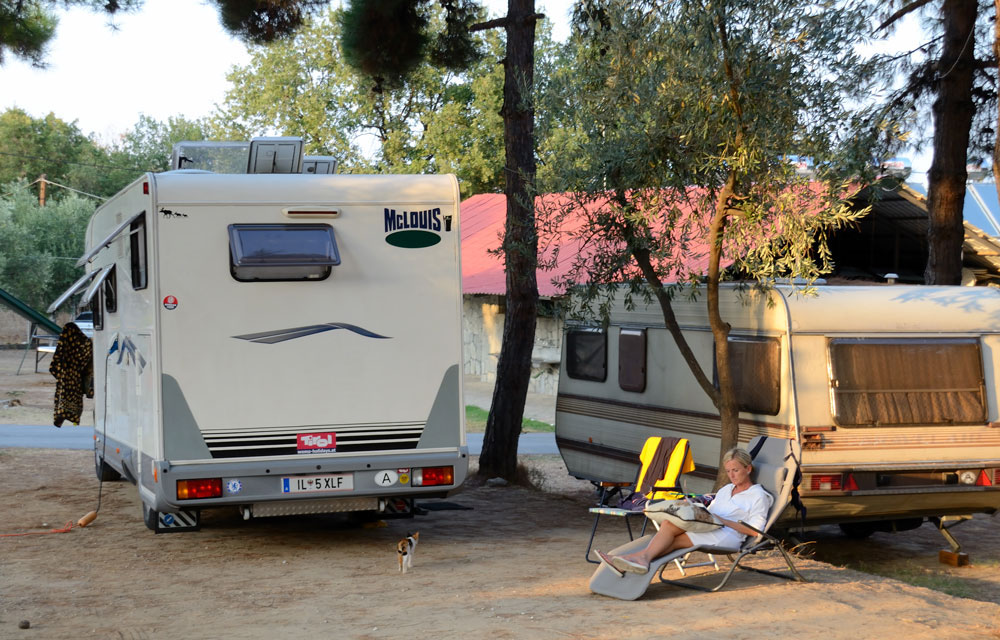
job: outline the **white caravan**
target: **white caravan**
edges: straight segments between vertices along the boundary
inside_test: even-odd
[[[862,535],[872,530],[917,526],[923,519],[1000,510],[1000,416],[997,375],[1000,371],[1000,291],[992,288],[895,286],[819,286],[816,297],[803,296],[790,287],[777,287],[768,303],[763,293],[739,293],[734,285],[722,287],[720,304],[723,318],[732,325],[730,350],[739,400],[739,442],[744,445],[757,435],[796,439],[801,445],[803,477],[800,490],[808,524],[843,523],[845,530]],[[720,415],[696,381],[666,329],[657,303],[627,311],[619,299],[612,307],[609,327],[569,326],[565,337],[556,416],[556,440],[571,475],[595,481],[632,481],[636,477],[638,452],[647,436],[662,435],[689,438],[697,467],[686,484],[689,490],[708,491],[714,482],[720,453]],[[714,351],[703,290],[695,302],[675,297],[673,306],[681,328],[705,372],[714,376]],[[791,508],[782,517],[786,524],[799,520]]]
[[[238,507],[246,517],[355,511],[377,512],[382,517],[413,514],[415,498],[443,497],[463,483],[468,467],[461,374],[461,299],[459,249],[459,188],[454,176],[380,176],[284,174],[227,174],[184,170],[144,175],[97,210],[86,233],[88,274],[68,294],[84,288],[94,314],[96,468],[100,477],[124,476],[138,485],[147,526],[157,532],[197,527],[202,508]]]

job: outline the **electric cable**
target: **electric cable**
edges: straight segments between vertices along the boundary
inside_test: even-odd
[[[77,521],[77,525],[81,527],[87,526],[96,518],[101,506],[104,477],[103,470],[104,461],[106,457],[107,437],[107,398],[108,376],[110,357],[118,348],[118,342],[119,336],[116,335],[115,341],[111,348],[106,355],[105,368],[105,381],[103,397],[102,436],[102,449],[100,461],[95,462],[95,468],[99,483],[99,487],[96,508],[82,517]]]
[[[86,163],[33,155],[19,153],[0,151],[0,155],[46,161],[58,164],[81,166],[100,169],[112,169],[131,170],[143,172],[150,170],[132,166]]]

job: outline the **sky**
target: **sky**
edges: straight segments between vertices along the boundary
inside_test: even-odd
[[[204,0],[146,0],[139,12],[116,15],[112,29],[107,14],[76,8],[59,10],[60,24],[46,56],[48,68],[39,70],[8,55],[0,69],[0,111],[16,106],[39,118],[51,112],[107,144],[135,125],[141,113],[162,122],[173,115],[195,120],[209,115],[223,99],[227,87],[226,74],[234,65],[244,65],[250,60],[244,45],[227,34],[219,22],[217,6]],[[536,6],[553,21],[553,37],[560,42],[568,38],[572,0],[536,0]],[[930,155],[910,154],[918,181],[930,163]],[[485,0],[492,18],[504,14],[507,0]],[[904,33],[899,38],[911,42],[915,36]]]

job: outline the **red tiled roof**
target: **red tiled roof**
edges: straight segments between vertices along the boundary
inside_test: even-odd
[[[463,294],[482,294],[503,295],[506,291],[506,282],[502,256],[494,251],[500,248],[506,217],[506,198],[504,194],[478,194],[463,201],[461,205],[461,241]],[[539,241],[540,263],[551,261],[556,246],[559,250],[554,264],[538,269],[536,273],[539,295],[543,297],[561,296],[564,292],[563,287],[553,282],[569,275],[575,260],[580,253],[582,241],[576,234],[586,222],[584,215],[570,215],[563,220],[558,231],[548,235]],[[536,210],[545,207],[555,210],[570,204],[572,200],[569,194],[547,194],[536,198]],[[683,262],[686,269],[701,273],[707,272],[707,252],[702,246]],[[599,206],[593,203],[588,209]]]

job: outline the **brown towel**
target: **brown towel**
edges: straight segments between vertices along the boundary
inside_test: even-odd
[[[67,323],[62,331],[49,368],[50,373],[57,379],[54,401],[54,425],[60,427],[66,419],[74,424],[79,424],[83,408],[83,396],[90,398],[94,396],[93,378],[92,341],[73,323]]]

